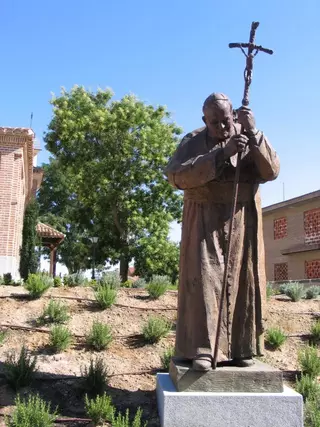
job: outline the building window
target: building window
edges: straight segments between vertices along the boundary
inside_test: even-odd
[[[285,238],[287,235],[287,219],[286,217],[282,217],[274,220],[274,238],[275,240]]]
[[[314,260],[310,261],[306,261],[305,264],[305,274],[307,279],[313,279],[320,278],[320,260]]]
[[[274,264],[274,280],[277,281],[283,281],[288,280],[288,264],[286,263],[277,263],[279,264]]]
[[[305,242],[308,243],[319,243],[320,241],[320,208],[317,208],[304,212],[304,222],[305,238]]]

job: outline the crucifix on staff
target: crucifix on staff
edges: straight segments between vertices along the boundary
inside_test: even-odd
[[[174,187],[184,191],[184,207],[183,211],[178,300],[178,308],[175,355],[191,363],[194,370],[203,371],[215,369],[218,363],[227,363],[242,367],[253,365],[254,357],[263,353],[264,309],[266,281],[264,267],[264,253],[262,227],[262,218],[259,185],[277,178],[279,171],[279,159],[264,133],[256,127],[254,115],[249,108],[249,89],[252,79],[253,59],[257,52],[262,51],[271,54],[270,50],[254,44],[258,22],[253,22],[248,43],[232,43],[229,47],[239,47],[246,54],[245,85],[242,107],[238,109],[236,121],[231,100],[223,93],[211,93],[204,102],[202,110],[204,126],[185,135],[166,168],[167,177]]]

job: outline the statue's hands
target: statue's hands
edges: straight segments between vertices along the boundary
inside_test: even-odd
[[[248,138],[246,135],[240,134],[235,134],[230,138],[228,142],[224,148],[224,158],[227,159],[239,152],[243,152],[245,149],[248,142]]]
[[[253,113],[251,109],[243,106],[244,107],[240,107],[237,111],[238,118],[238,122],[244,129],[249,135],[256,134],[257,132],[255,120]]]

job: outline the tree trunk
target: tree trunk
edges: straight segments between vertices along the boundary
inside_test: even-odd
[[[124,255],[122,255],[120,259],[120,272],[121,282],[123,283],[127,281],[128,280],[128,276],[129,260],[128,256]]]

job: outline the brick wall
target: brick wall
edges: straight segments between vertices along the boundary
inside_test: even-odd
[[[275,264],[274,265],[274,280],[277,281],[283,281],[288,280],[288,263],[277,263]]]
[[[285,217],[280,218],[274,219],[274,238],[275,240],[285,238],[287,235],[287,218]]]
[[[316,209],[309,210],[305,212],[304,213],[304,219],[305,239],[306,243],[319,243],[320,241],[320,208],[316,208]]]
[[[33,156],[31,143],[34,134],[22,136],[13,133],[10,128],[0,128],[0,275],[9,272],[15,277],[18,277],[19,260],[20,256],[19,254],[22,241],[22,232],[24,211],[27,197],[29,196],[31,185],[30,162]],[[26,129],[22,131],[26,134]]]
[[[320,259],[318,259],[316,260],[306,261],[305,264],[305,270],[306,278],[309,279],[313,279],[320,278]]]
[[[265,251],[265,258],[267,281],[278,280],[274,277],[280,274],[278,265],[287,264],[288,280],[299,280],[306,279],[312,274],[313,278],[315,273],[307,273],[306,264],[316,260],[320,260],[320,249],[305,250],[305,251],[288,254],[282,254],[289,248],[308,246],[314,243],[320,243],[320,196],[295,205],[284,206],[273,211],[263,213],[263,224]]]

